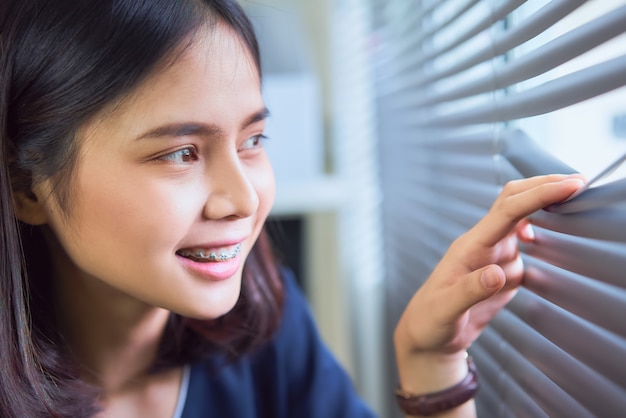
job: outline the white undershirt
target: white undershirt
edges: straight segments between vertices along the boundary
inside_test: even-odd
[[[188,391],[190,376],[190,366],[186,364],[183,368],[182,378],[175,411],[174,410],[173,418],[181,418],[186,401]]]

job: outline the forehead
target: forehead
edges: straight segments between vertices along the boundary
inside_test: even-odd
[[[161,90],[171,90],[172,85],[182,88],[192,83],[196,83],[196,89],[204,94],[241,87],[248,83],[254,83],[260,92],[260,76],[255,62],[248,48],[238,34],[231,28],[221,21],[210,27],[201,29],[179,48],[168,61],[145,80],[129,97],[130,101],[139,99],[144,95],[149,95]]]
[[[137,134],[150,125],[187,120],[204,120],[212,115],[221,120],[230,117],[237,117],[237,113],[243,113],[247,115],[263,106],[260,76],[257,65],[247,46],[236,32],[224,23],[219,22],[210,27],[200,29],[189,39],[161,66],[145,79],[128,95],[99,116],[99,127],[112,121],[119,129],[124,129],[127,135]]]

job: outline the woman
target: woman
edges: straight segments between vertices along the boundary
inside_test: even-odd
[[[233,0],[124,0],[90,1],[4,0],[1,8],[0,125],[2,167],[0,177],[2,227],[0,349],[5,366],[0,374],[0,415],[4,417],[74,416],[210,416],[325,417],[372,416],[355,394],[347,377],[321,343],[291,275],[275,266],[263,229],[274,195],[274,178],[262,146],[264,121],[268,113],[262,98],[258,47],[248,20]],[[457,240],[407,308],[394,334],[402,390],[409,394],[399,400],[409,413],[429,413],[429,409],[460,417],[474,413],[471,400],[475,387],[464,353],[496,311],[510,299],[523,274],[516,241],[533,239],[524,216],[565,198],[583,183],[576,177],[550,176],[508,184],[486,218]],[[417,407],[414,394],[428,394]]]

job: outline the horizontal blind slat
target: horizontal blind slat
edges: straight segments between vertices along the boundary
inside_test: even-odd
[[[597,209],[601,209],[607,207],[615,207],[620,206],[623,210],[626,203],[626,179],[620,179],[603,185],[600,187],[593,187],[588,189],[584,193],[565,203],[551,208],[550,212],[567,215],[585,212],[590,212]]]
[[[537,294],[574,314],[618,335],[626,339],[626,324],[623,313],[626,302],[626,290],[584,277],[559,268],[537,259],[529,256],[525,256],[525,287]],[[626,261],[621,261],[622,267]]]
[[[549,418],[549,416],[537,405],[532,398],[522,391],[521,389],[512,379],[501,366],[494,361],[488,352],[479,341],[472,345],[471,352],[473,357],[480,366],[478,372],[481,378],[480,389],[476,398],[477,414],[478,417],[519,418],[525,417],[532,418]],[[514,391],[514,396],[523,399],[520,401],[512,402],[508,399],[504,402],[504,398],[511,398],[510,391]],[[521,408],[516,408],[520,403],[524,406]]]
[[[414,71],[417,63],[413,63],[410,67],[413,71],[407,75],[393,77],[388,80],[382,77],[379,81],[381,85],[380,92],[381,96],[416,90],[421,87],[467,70],[498,55],[502,55],[539,34],[588,1],[589,0],[556,0],[550,2],[523,22],[495,38],[490,48],[479,49],[472,54],[462,59],[456,61],[447,68],[426,72]],[[447,51],[443,49],[432,56],[435,58]]]
[[[524,132],[518,129],[505,130],[501,135],[501,153],[516,169],[524,177],[552,174],[552,173],[569,174],[575,173],[576,171],[548,153],[534,141]]]
[[[430,232],[431,242],[435,243],[434,239],[442,237],[446,239],[441,242],[440,248],[444,250],[448,248],[449,242],[457,237],[471,225],[475,223],[477,212],[472,216],[470,213],[465,215],[461,212],[452,212],[452,214],[459,214],[461,218],[440,217],[437,206],[417,212],[414,210],[399,211],[389,212],[396,216],[401,222],[396,222],[388,226],[392,232],[399,234],[404,233],[409,234],[412,232],[403,232],[407,230],[406,225],[410,223],[414,224],[416,229],[420,232],[420,236],[424,236],[426,232]],[[437,231],[432,231],[438,224],[442,224]],[[426,216],[432,216],[431,221],[426,221]],[[435,224],[432,220],[438,220]],[[413,241],[409,241],[413,245]],[[415,233],[413,240],[415,240]],[[407,248],[410,248],[407,244]]]
[[[507,307],[507,309],[553,343],[580,361],[623,388],[626,388],[626,363],[620,360],[625,354],[625,340],[588,322],[526,289],[522,288]],[[597,347],[602,347],[602,355],[598,356]]]
[[[393,68],[385,77],[393,78],[408,70],[412,70],[420,64],[417,62],[412,62],[411,57],[415,57],[419,59],[419,54],[411,54],[410,52],[417,50],[421,50],[423,45],[434,35],[444,28],[451,24],[462,15],[462,13],[468,10],[476,4],[479,0],[467,0],[454,14],[449,16],[447,20],[437,22],[437,24],[429,28],[424,28],[424,22],[429,21],[422,16],[421,22],[422,28],[417,37],[406,37],[408,42],[402,40],[403,36],[402,33],[394,33],[394,39],[397,39],[396,44],[400,46],[391,53],[397,57],[407,57],[399,62]],[[402,23],[407,20],[401,19]],[[429,14],[433,12],[429,10]]]
[[[432,51],[430,51],[420,56],[420,60],[417,64],[419,65],[432,60],[448,52],[469,40],[485,30],[489,28],[512,12],[527,0],[510,0],[501,3],[492,8],[489,14],[484,16],[481,20],[477,20],[473,25],[467,27],[462,30],[458,30],[456,37],[450,40],[444,45]],[[494,56],[494,52],[493,48],[490,56]]]
[[[500,100],[495,100],[490,103],[457,113],[439,115],[435,114],[423,115],[422,117],[404,121],[409,126],[449,126],[467,124],[504,122],[527,117],[540,115],[578,103],[626,85],[626,56],[622,56],[567,75],[522,92],[512,94]]]
[[[565,216],[544,211],[537,212],[529,217],[532,223],[544,228],[570,235],[616,242],[624,242],[626,227],[626,220],[624,216],[625,204],[570,214]],[[579,198],[589,198],[589,192]],[[626,199],[626,194],[621,196]]]
[[[561,405],[554,405],[553,393],[549,393],[551,384],[555,384],[564,391],[579,404],[597,416],[615,416],[626,409],[626,391],[622,388],[571,356],[565,351],[553,344],[510,312],[504,309],[492,322],[491,328],[512,347],[515,347],[515,353],[508,358],[519,356],[518,364],[528,363],[534,365],[518,368],[512,371],[510,364],[506,362],[508,370],[525,389],[533,394],[534,399],[540,399],[551,408],[553,416],[569,416],[566,411],[560,410]],[[548,379],[542,384],[541,379]],[[583,380],[586,385],[580,385]],[[541,350],[536,349],[541,346]]]
[[[448,101],[456,100],[508,87],[544,73],[626,32],[626,5],[573,30],[527,54],[509,61],[504,65],[494,67],[492,73],[471,81],[467,81],[462,84],[456,85],[452,89],[434,94],[429,94],[427,90],[413,90],[406,93],[410,100],[397,99],[397,107],[414,107],[433,105]]]
[[[531,363],[518,352],[516,348],[491,326],[483,332],[477,341],[488,353],[492,361],[499,365],[508,376],[519,385],[515,393],[526,393],[548,416],[563,417],[571,416],[584,417],[594,416],[588,411],[566,391],[542,373]],[[508,402],[509,397],[503,397],[503,401]],[[478,367],[483,367],[481,363],[477,363]]]
[[[537,242],[541,245],[526,245],[522,247],[523,251],[530,256],[554,266],[582,276],[592,277],[596,280],[618,287],[626,288],[626,278],[623,274],[626,270],[626,243],[609,242],[602,240],[593,240],[555,232],[535,226],[534,230]],[[593,259],[593,263],[588,262]]]

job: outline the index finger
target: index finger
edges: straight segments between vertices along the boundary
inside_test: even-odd
[[[499,197],[495,201],[489,212],[473,229],[477,241],[488,247],[495,245],[512,231],[520,220],[539,210],[548,206],[562,201],[585,184],[581,176],[557,176],[552,175],[531,178],[526,180],[506,183]]]

